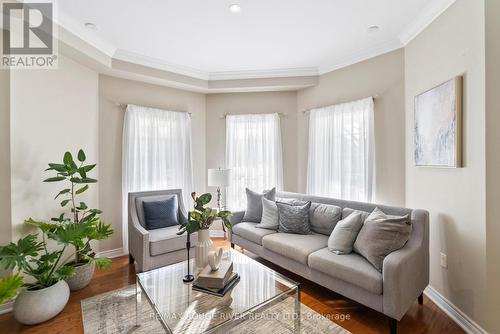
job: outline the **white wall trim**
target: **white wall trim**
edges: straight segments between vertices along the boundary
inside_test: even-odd
[[[428,5],[424,8],[416,18],[410,23],[408,25],[399,36],[401,43],[405,46],[416,37],[436,19],[443,13],[453,4],[457,1],[455,0],[432,0],[434,1],[429,1]]]
[[[128,254],[129,253],[125,252],[123,248],[116,248],[118,249],[114,249],[102,251],[97,253],[96,256],[99,257],[115,258],[123,256]]]
[[[424,291],[427,297],[455,322],[467,333],[474,334],[487,334],[487,332],[457,307],[447,299],[443,296],[436,290],[429,285]]]
[[[262,79],[269,78],[292,77],[311,76],[315,76],[319,75],[319,71],[317,67],[302,67],[300,68],[291,68],[279,69],[259,70],[237,71],[231,71],[209,72],[208,75],[208,79],[212,81],[215,80],[227,80],[250,79]]]
[[[13,310],[14,300],[9,301],[2,304],[0,304],[0,315],[14,311]]]

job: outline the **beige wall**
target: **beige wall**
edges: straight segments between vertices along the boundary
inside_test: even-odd
[[[116,233],[109,239],[101,242],[101,248],[107,250],[122,248],[122,154],[121,150],[122,144],[122,135],[124,112],[124,106],[117,106],[117,104],[134,104],[155,107],[170,110],[192,112],[192,129],[193,181],[194,188],[199,192],[205,191],[206,184],[205,135],[205,95],[181,90],[101,75],[99,79],[99,141],[100,193],[100,207],[104,212],[102,216],[105,221],[112,224]]]
[[[486,243],[485,208],[485,79],[484,2],[475,0],[459,0],[452,6],[406,47],[405,53],[406,103],[406,204],[410,207],[424,208],[430,211],[430,285],[475,321],[484,326],[487,307],[485,300]],[[414,96],[454,77],[454,76],[464,74],[464,106],[463,119],[464,167],[459,169],[427,168],[415,168],[413,154],[413,107]],[[448,255],[448,269],[440,268],[440,251]]]
[[[498,314],[498,307],[500,303],[500,200],[500,133],[498,129],[500,122],[500,19],[500,0],[486,0],[486,34],[485,38],[486,48],[486,194],[487,198],[486,207],[486,231],[487,257],[488,272],[487,270],[488,284],[489,308],[487,330],[491,333],[500,332],[500,318]]]
[[[302,112],[311,108],[351,101],[371,96],[375,97],[375,137],[376,159],[376,181],[375,202],[394,205],[404,205],[405,201],[404,180],[405,176],[404,155],[404,67],[403,50],[397,50],[357,64],[322,75],[317,86],[299,91],[297,99],[298,111],[298,125],[298,188],[299,192],[305,192],[306,188],[308,147],[308,117]]]
[[[225,159],[225,120],[223,116],[227,114],[276,113],[283,113],[280,119],[283,151],[283,164],[284,168],[283,183],[284,190],[291,191],[297,191],[297,167],[296,169],[297,153],[296,149],[297,143],[296,133],[297,129],[296,108],[296,92],[262,92],[260,93],[235,93],[213,94],[207,95],[206,115],[207,113],[206,127],[207,139],[206,137],[207,168],[211,168],[224,167]],[[216,191],[213,189],[209,189],[211,192]]]
[[[61,55],[59,59],[59,68],[55,70],[11,70],[11,137],[12,227],[13,238],[16,239],[27,231],[23,222],[26,218],[49,219],[59,213],[61,208],[54,198],[58,191],[63,189],[63,184],[41,182],[51,174],[44,171],[48,163],[61,161],[65,151],[75,152],[81,148],[85,150],[89,161],[98,161],[98,136],[97,91],[98,77],[97,73]],[[81,196],[89,206],[98,207],[98,189],[96,185]],[[99,178],[98,168],[91,174]]]
[[[0,69],[0,181],[0,246],[11,241],[11,213],[10,166],[10,70]],[[0,28],[0,45],[2,45],[2,40],[3,32]]]

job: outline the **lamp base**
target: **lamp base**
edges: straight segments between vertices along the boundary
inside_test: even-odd
[[[189,274],[187,275],[185,275],[183,279],[184,284],[185,283],[189,283],[194,281],[194,276]]]

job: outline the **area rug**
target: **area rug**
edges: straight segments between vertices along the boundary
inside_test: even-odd
[[[135,298],[136,292],[134,284],[130,286],[92,297],[81,301],[84,334],[153,334],[165,332],[159,321],[154,318],[152,308],[144,297],[142,304],[141,327],[135,327]],[[270,333],[274,334],[289,333],[293,327],[293,320],[275,316],[285,310],[293,309],[293,300],[289,298],[268,308],[258,317],[243,321],[231,329],[224,329],[223,334]],[[350,332],[301,303],[301,333],[350,334]],[[189,333],[184,331],[178,333]]]

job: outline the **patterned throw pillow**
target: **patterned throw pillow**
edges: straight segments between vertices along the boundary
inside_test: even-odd
[[[307,202],[306,204],[302,205],[292,205],[284,203],[277,202],[278,212],[279,226],[278,231],[280,232],[298,234],[311,234],[311,228],[309,218],[309,213],[311,202]]]

